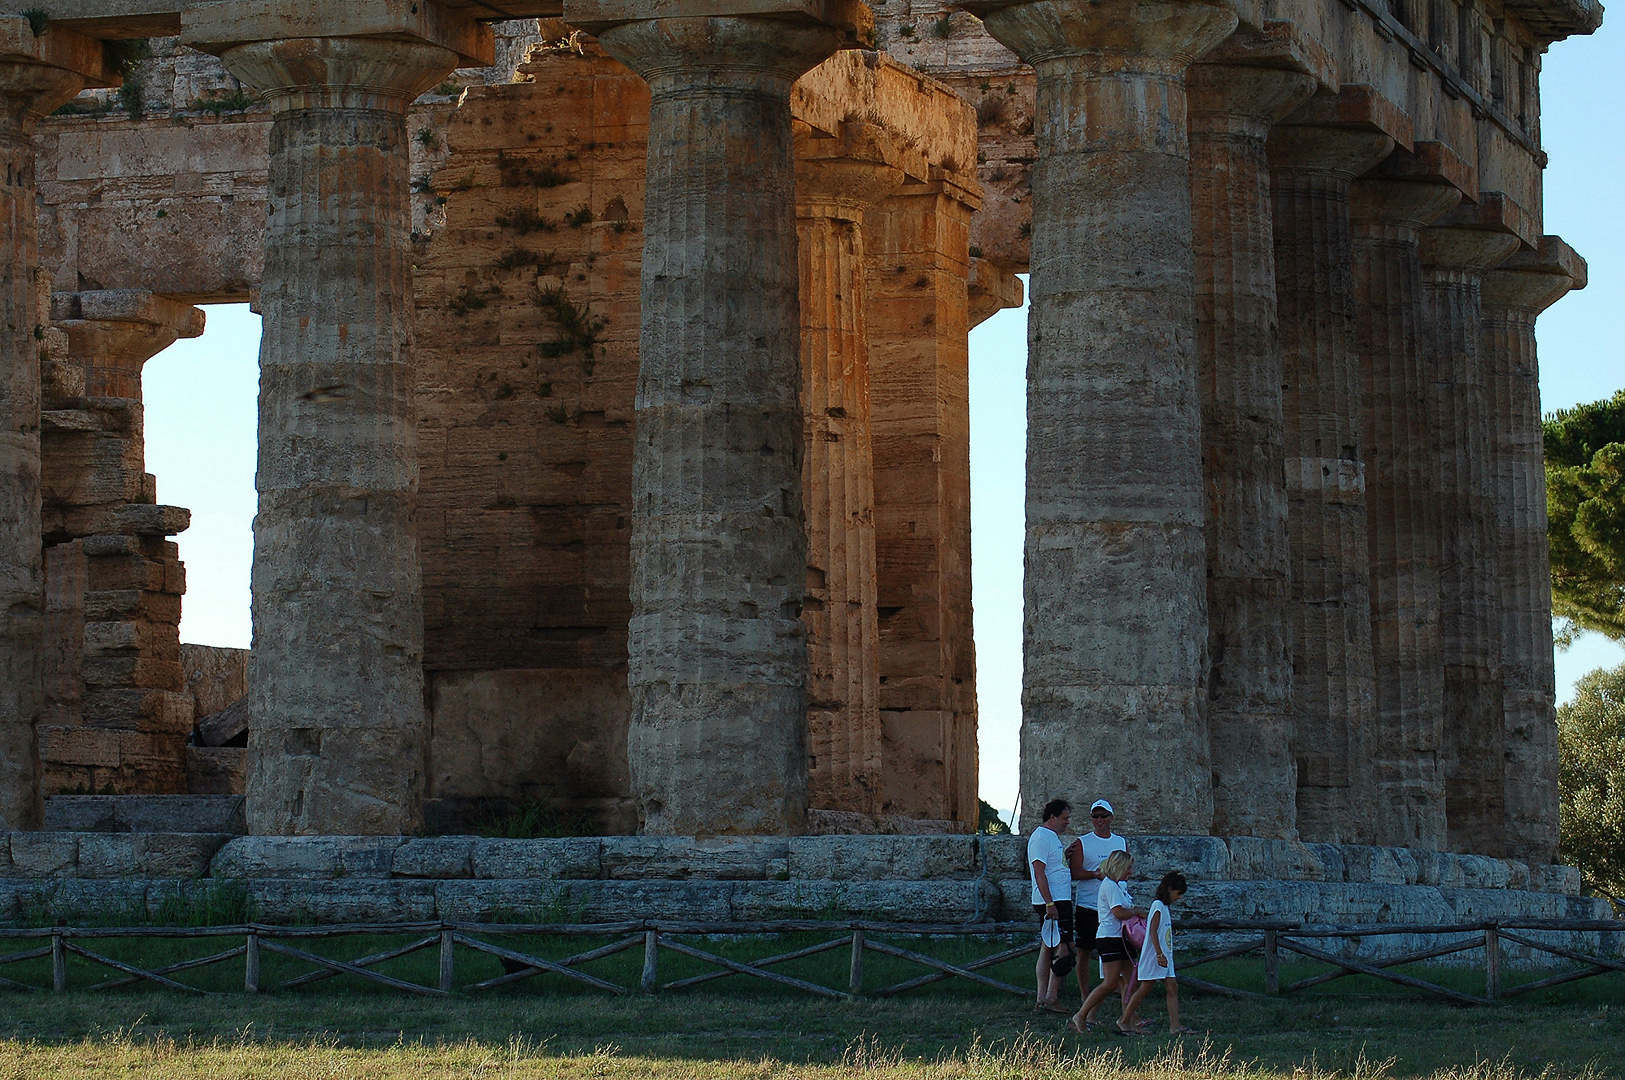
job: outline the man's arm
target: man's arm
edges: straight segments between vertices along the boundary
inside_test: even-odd
[[[1040,860],[1034,860],[1031,864],[1034,883],[1044,900],[1046,909],[1054,906],[1055,902],[1051,894],[1045,867],[1045,863]]]

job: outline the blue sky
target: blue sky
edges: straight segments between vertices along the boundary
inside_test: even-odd
[[[259,319],[241,305],[209,307],[207,332],[199,339],[177,343],[147,364],[145,383],[148,470],[157,476],[160,502],[192,508],[193,525],[178,538],[189,576],[181,633],[184,641],[243,648],[249,644],[249,573],[251,560]],[[1551,160],[1546,175],[1545,230],[1567,239],[1590,263],[1590,285],[1549,310],[1538,323],[1544,409],[1549,410],[1606,397],[1625,384],[1619,311],[1625,301],[1625,127],[1619,107],[1625,100],[1625,20],[1616,18],[1595,36],[1556,43],[1546,58],[1542,80],[1544,143]],[[973,331],[971,342],[973,554],[983,797],[1008,815],[1017,790],[1020,675],[1026,324],[1024,310],[1002,312]],[[1589,670],[1625,661],[1625,650],[1595,634],[1557,657],[1560,700],[1569,697],[1574,681]]]

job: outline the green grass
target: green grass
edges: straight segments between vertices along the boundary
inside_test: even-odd
[[[1029,1002],[955,979],[900,997],[830,1002],[739,975],[687,991],[611,996],[546,975],[483,994],[434,999],[393,992],[347,976],[276,994],[244,995],[241,958],[176,977],[217,993],[206,998],[137,988],[88,994],[83,988],[114,973],[70,956],[67,994],[0,991],[0,1075],[203,1077],[248,1076],[632,1076],[654,1078],[724,1075],[867,1077],[922,1074],[980,1076],[1172,1077],[1450,1076],[1468,1080],[1510,1080],[1517,1076],[1619,1078],[1625,1057],[1625,976],[1598,978],[1530,994],[1495,1008],[1453,1005],[1358,975],[1280,1000],[1240,1001],[1187,991],[1182,1000],[1185,1022],[1208,1033],[1204,1039],[1081,1037],[1065,1034],[1063,1017],[1035,1012]],[[167,942],[101,939],[83,945],[146,967],[239,945],[238,939]],[[787,951],[820,939],[805,934],[771,941],[682,939],[697,947],[742,959]],[[845,985],[848,952],[841,949],[774,969],[833,986]],[[320,954],[349,959],[407,942],[404,936],[293,941]],[[507,946],[554,959],[608,942],[609,938],[535,939],[490,936]],[[396,977],[432,984],[439,956],[434,948],[377,967]],[[643,952],[637,946],[586,968],[611,982],[636,983]],[[918,967],[870,952],[865,961],[865,986],[872,988],[920,973]],[[1201,968],[1201,976],[1247,989],[1262,983],[1257,962],[1233,961]],[[950,960],[965,960],[1000,946],[897,938],[897,943]],[[458,948],[459,986],[501,974],[497,959]],[[1482,974],[1466,970],[1412,967],[1411,972],[1468,991],[1482,990]],[[301,962],[263,953],[262,986],[309,970]],[[661,982],[708,970],[700,961],[661,951]],[[48,986],[48,960],[6,966],[6,977]],[[995,977],[1029,986],[1030,957],[987,970]],[[1317,964],[1283,964],[1282,983],[1322,970]],[[1143,1014],[1162,1024],[1161,994],[1155,992]]]

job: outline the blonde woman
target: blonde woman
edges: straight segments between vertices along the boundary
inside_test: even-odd
[[[1103,977],[1067,1025],[1070,1030],[1080,1033],[1093,1026],[1093,1013],[1106,996],[1120,989],[1127,977],[1131,962],[1129,948],[1123,936],[1123,921],[1137,916],[1144,919],[1146,911],[1132,906],[1132,899],[1123,883],[1133,868],[1133,858],[1125,851],[1113,851],[1100,866],[1102,878],[1097,896],[1097,927],[1095,950],[1101,961]],[[1114,1034],[1133,1035],[1140,1032],[1123,1027],[1120,1019],[1113,1027]]]

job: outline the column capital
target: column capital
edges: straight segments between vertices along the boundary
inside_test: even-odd
[[[25,130],[88,86],[116,85],[118,81],[107,66],[103,43],[62,28],[45,26],[36,34],[34,25],[26,16],[0,15],[0,121]]]
[[[1421,258],[1424,269],[1431,277],[1441,274],[1480,275],[1509,258],[1526,242],[1533,240],[1530,214],[1501,192],[1481,192],[1478,202],[1460,205],[1422,232]]]
[[[861,121],[841,122],[833,135],[817,132],[803,124],[796,124],[795,149],[797,214],[799,218],[829,218],[861,222],[864,211],[899,188],[906,178],[904,163],[908,150],[879,126]]]
[[[51,325],[67,333],[69,354],[83,362],[87,376],[86,393],[94,397],[140,398],[140,373],[146,361],[181,338],[195,338],[204,332],[205,314],[195,307],[141,290],[107,290],[53,294],[51,304]]]
[[[1038,69],[1055,62],[1062,66],[1177,74],[1230,35],[1239,22],[1233,2],[1224,0],[977,0],[956,5],[981,19],[989,34]]]
[[[1266,68],[1310,76],[1319,90],[1331,94],[1338,93],[1340,86],[1335,58],[1319,40],[1288,21],[1269,21],[1256,28],[1243,23],[1231,36],[1198,60],[1195,66]]]
[[[1336,94],[1320,92],[1285,117],[1270,133],[1268,148],[1271,171],[1283,170],[1338,175],[1350,181],[1382,161],[1396,146],[1408,149],[1414,144],[1413,126],[1409,117],[1397,106],[1368,85],[1358,84],[1343,86]]]
[[[275,113],[327,108],[374,109],[403,115],[414,99],[457,67],[458,54],[440,47],[416,42],[366,38],[329,37],[264,40],[233,46],[220,54],[226,70],[262,95]]]
[[[1544,234],[1536,248],[1521,251],[1485,274],[1482,290],[1482,305],[1487,312],[1505,310],[1534,317],[1571,291],[1586,288],[1588,271],[1585,260],[1558,236]]]
[[[1350,217],[1358,230],[1391,226],[1420,230],[1454,208],[1464,198],[1477,197],[1476,169],[1440,142],[1420,141],[1411,150],[1397,149],[1351,187]]]
[[[608,24],[599,32],[600,47],[648,81],[654,97],[705,92],[709,88],[748,86],[787,99],[793,81],[851,43],[843,29],[817,19],[785,19],[743,15],[697,15],[687,18],[667,16],[663,7],[661,16]]]
[[[489,25],[475,21],[465,9],[454,8],[426,0],[347,0],[339,4],[307,2],[269,4],[261,0],[193,0],[181,10],[181,43],[221,57],[234,49],[255,43],[285,42],[294,39],[355,38],[439,47],[457,54],[457,66],[485,66],[494,62],[494,33]]]

